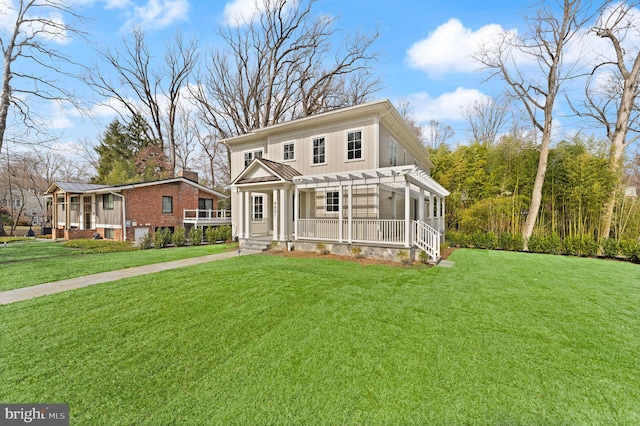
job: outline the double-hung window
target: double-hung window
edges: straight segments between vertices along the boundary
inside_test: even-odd
[[[326,141],[325,137],[317,137],[312,139],[313,145],[313,164],[322,164],[326,162],[325,150],[326,146]]]
[[[258,151],[245,152],[244,155],[244,165],[245,167],[249,165],[254,158],[261,158],[262,156],[262,150],[258,150]]]
[[[112,194],[104,194],[102,195],[103,201],[103,209],[105,210],[109,210],[114,209],[114,195]]]
[[[290,160],[294,160],[294,144],[292,143],[285,143],[283,146],[283,160],[285,161]]]
[[[327,191],[326,194],[326,212],[338,212],[339,210],[339,191]]]
[[[173,197],[171,196],[163,196],[162,199],[162,213],[165,214],[172,214],[173,212]]]
[[[264,216],[263,209],[263,196],[254,196],[253,199],[253,211],[252,218],[253,216],[253,221],[262,221]]]
[[[390,166],[397,166],[398,162],[398,146],[397,142],[390,138],[389,143],[389,152]]]
[[[353,160],[362,159],[362,133],[359,129],[358,131],[352,131],[347,133],[347,160]]]

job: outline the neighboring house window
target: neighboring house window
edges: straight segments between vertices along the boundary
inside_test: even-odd
[[[392,139],[390,139],[389,144],[389,150],[390,166],[397,166],[398,160],[398,147],[397,142]]]
[[[263,197],[261,196],[254,196],[253,199],[253,220],[255,221],[259,221],[263,220]]]
[[[253,158],[262,158],[262,152],[263,151],[260,150],[256,151],[248,152],[244,153],[244,163],[245,167],[249,165],[251,162]]]
[[[292,143],[287,143],[283,145],[283,151],[284,149],[283,155],[283,159],[284,161],[289,160],[294,160],[294,144]]]
[[[114,237],[114,229],[110,228],[108,228],[104,230],[104,238],[113,239]]]
[[[162,213],[165,214],[169,214],[173,213],[173,197],[171,196],[163,196],[162,199]]]
[[[106,210],[110,210],[114,208],[114,195],[112,194],[103,194],[103,209]]]
[[[325,163],[325,137],[320,137],[316,138],[313,138],[313,164],[320,164]]]
[[[360,131],[347,132],[347,159],[349,160],[362,159],[362,132]]]
[[[71,196],[70,199],[70,206],[71,210],[78,210],[79,206],[79,196]]]
[[[337,191],[328,191],[326,194],[326,211],[329,212],[338,212],[339,210],[339,192]]]

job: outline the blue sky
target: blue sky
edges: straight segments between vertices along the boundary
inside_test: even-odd
[[[452,126],[456,133],[453,142],[465,142],[468,138],[466,126],[460,115],[461,107],[483,95],[496,95],[502,90],[499,81],[482,83],[486,75],[477,71],[478,66],[469,56],[479,41],[503,29],[514,29],[522,26],[529,2],[512,0],[431,2],[422,0],[404,0],[393,2],[373,2],[369,0],[319,0],[314,7],[315,12],[339,17],[337,27],[346,34],[356,30],[372,31],[377,25],[381,34],[374,48],[381,53],[377,69],[385,86],[377,96],[395,102],[403,98],[411,101],[416,118],[422,122],[434,119]],[[81,14],[90,18],[85,28],[89,39],[100,48],[120,46],[122,37],[136,25],[145,32],[155,54],[161,57],[164,44],[172,38],[180,30],[185,38],[196,37],[202,49],[218,44],[213,31],[217,26],[231,20],[234,13],[247,13],[253,6],[255,0],[214,1],[208,0],[72,0]],[[115,117],[114,112],[96,105],[94,109],[96,121],[82,120],[70,111],[62,111],[52,106],[50,113],[52,127],[64,132],[61,144],[71,144],[80,138],[97,142],[106,125]],[[71,56],[79,59],[88,65],[96,59],[93,49],[81,40],[66,40],[61,48]],[[79,93],[90,94],[86,89],[78,86]],[[0,4],[9,2],[17,0],[0,0]]]

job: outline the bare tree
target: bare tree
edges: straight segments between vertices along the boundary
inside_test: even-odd
[[[99,54],[102,58],[119,77],[114,83],[98,65],[87,77],[87,81],[100,95],[116,99],[120,105],[124,107],[130,116],[139,115],[145,118],[149,127],[144,130],[148,139],[157,142],[162,150],[168,149],[171,173],[173,176],[177,159],[177,123],[182,92],[185,88],[198,60],[197,42],[185,42],[179,32],[171,44],[166,44],[163,58],[160,63],[156,63],[141,31],[135,30],[130,39],[123,38],[123,51],[107,49]]]
[[[581,114],[593,118],[606,129],[607,138],[610,142],[608,169],[616,179],[618,184],[611,191],[602,209],[600,237],[608,238],[611,231],[615,205],[623,171],[623,159],[625,148],[640,138],[640,111],[637,101],[639,90],[640,66],[640,46],[635,46],[627,39],[640,34],[640,23],[634,13],[637,2],[622,2],[605,9],[592,30],[597,36],[607,40],[611,43],[614,55],[614,60],[604,60],[594,67],[591,77],[586,84],[584,110]]]
[[[498,136],[504,127],[506,123],[507,114],[509,110],[508,104],[503,97],[490,97],[486,96],[478,99],[463,108],[462,113],[463,117],[467,122],[472,133],[474,141],[485,142],[491,144],[495,143]]]
[[[407,123],[412,129],[418,138],[425,144],[424,128],[418,124],[414,116],[414,111],[412,106],[409,100],[405,99],[400,99],[396,104],[396,108],[401,116]]]
[[[298,2],[283,0],[257,0],[256,7],[259,12],[255,17],[237,22],[238,26],[220,27],[219,33],[227,50],[212,50],[196,85],[191,86],[193,96],[204,120],[219,138],[224,139],[287,120],[361,102],[379,89],[378,79],[372,72],[372,65],[378,55],[370,49],[378,36],[377,31],[370,35],[357,34],[347,40],[342,48],[334,49],[330,44],[337,32],[334,26],[336,19],[327,15],[314,16],[312,9],[317,0],[302,0]]]
[[[36,102],[50,102],[69,103],[79,107],[79,102],[60,76],[72,77],[72,75],[63,71],[70,64],[77,65],[70,58],[54,48],[55,43],[72,36],[84,35],[79,29],[65,20],[77,21],[83,19],[73,11],[72,5],[63,0],[16,0],[10,3],[4,2],[3,21],[9,24],[8,28],[0,31],[0,45],[3,57],[3,66],[0,96],[0,153],[7,139],[8,121],[13,118],[21,123],[22,131],[40,134],[44,126],[38,125],[39,116],[33,107]],[[4,229],[0,218],[0,235],[4,235]]]
[[[432,119],[430,120],[425,128],[426,135],[425,135],[423,143],[429,147],[434,149],[441,145],[454,136],[455,133],[452,127],[444,124]]]
[[[483,46],[476,58],[485,68],[491,71],[490,78],[497,77],[505,82],[510,93],[521,102],[535,128],[542,132],[538,165],[529,208],[523,229],[523,237],[526,243],[531,236],[537,219],[542,199],[542,190],[545,178],[553,126],[553,109],[557,95],[566,81],[572,77],[572,68],[564,66],[564,56],[568,44],[577,37],[578,32],[590,18],[588,13],[591,5],[580,0],[565,0],[557,3],[562,13],[557,15],[552,4],[542,2],[535,16],[527,18],[529,32],[522,37],[506,31],[497,43]],[[526,62],[530,61],[535,65],[528,69]]]

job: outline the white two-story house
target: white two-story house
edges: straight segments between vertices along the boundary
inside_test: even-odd
[[[316,251],[320,242],[326,250],[341,254],[356,252],[365,256],[397,260],[398,256],[414,258],[418,251],[425,251],[433,262],[439,259],[444,230],[445,198],[450,193],[428,175],[432,165],[427,151],[410,127],[388,100],[384,100],[336,110],[267,127],[224,141],[231,151],[231,195],[233,232],[239,239],[241,247],[251,247],[259,241],[272,242],[290,249]]]

